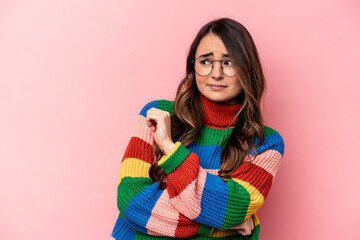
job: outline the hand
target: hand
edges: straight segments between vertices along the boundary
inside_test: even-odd
[[[231,229],[237,230],[237,232],[244,236],[246,235],[250,235],[252,231],[254,228],[254,223],[252,218],[250,215],[250,217],[245,220],[245,221],[230,228]]]
[[[174,147],[175,145],[171,137],[171,125],[170,114],[169,112],[154,108],[152,108],[147,111],[146,120],[146,122],[148,126],[152,131],[154,134],[154,140],[159,147],[163,152],[164,154],[168,154]]]

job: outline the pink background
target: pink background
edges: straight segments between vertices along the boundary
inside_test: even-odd
[[[116,191],[120,162],[132,132],[136,117],[143,105],[153,99],[172,99],[185,70],[185,58],[192,39],[203,24],[217,17],[231,17],[242,23],[250,31],[259,50],[268,85],[263,104],[266,124],[279,131],[285,140],[285,155],[268,198],[258,213],[261,221],[261,240],[340,239],[360,239],[360,213],[359,146],[360,98],[360,2],[355,0],[249,1],[187,1],[41,0],[2,0],[0,4],[0,183],[0,239],[32,239],[43,240],[85,239],[89,240],[108,239],[118,214],[116,203]]]

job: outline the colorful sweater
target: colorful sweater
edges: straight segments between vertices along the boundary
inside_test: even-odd
[[[113,240],[148,239],[165,239],[182,238],[198,240],[239,239],[259,239],[260,224],[256,212],[263,203],[269,192],[276,172],[284,155],[284,143],[280,134],[272,128],[264,126],[265,140],[256,150],[259,155],[249,163],[248,156],[226,182],[217,175],[220,165],[220,156],[223,149],[220,144],[223,134],[240,108],[240,104],[229,105],[213,102],[200,94],[200,98],[203,106],[205,122],[200,134],[193,143],[186,147],[178,140],[170,153],[159,160],[159,166],[167,173],[165,189],[161,189],[160,185],[151,179],[148,172],[153,160],[152,146],[153,140],[153,133],[145,122],[147,110],[154,107],[172,113],[174,102],[169,100],[155,100],[148,103],[144,106],[137,117],[134,131],[126,149],[121,163],[117,193],[117,205],[120,212],[111,235]],[[246,220],[250,216],[254,221],[255,227],[250,236],[243,236],[230,228]],[[224,147],[235,125],[235,119],[224,136],[222,145]],[[254,155],[254,151],[249,151],[250,155]],[[256,138],[254,144],[260,141]]]

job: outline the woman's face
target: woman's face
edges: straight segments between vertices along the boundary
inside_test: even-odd
[[[236,103],[236,97],[240,94],[241,90],[240,82],[237,76],[229,77],[223,74],[221,70],[221,62],[213,62],[213,69],[210,74],[204,77],[199,75],[195,72],[195,78],[197,86],[199,90],[205,97],[214,102],[216,102],[228,104],[232,104]],[[221,39],[221,38],[214,34],[210,33],[202,38],[197,48],[195,55],[195,59],[197,59],[201,56],[205,56],[211,60],[218,60],[229,59],[229,55],[226,48]],[[222,87],[214,87],[214,85],[224,86]]]

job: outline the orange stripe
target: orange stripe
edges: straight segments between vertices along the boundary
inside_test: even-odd
[[[198,177],[199,167],[199,160],[198,156],[194,153],[190,153],[183,163],[181,163],[172,173],[168,175],[168,179],[169,183],[171,182],[172,187],[168,188],[169,192],[170,198],[172,198],[178,195],[192,183]]]
[[[267,195],[271,187],[273,176],[268,172],[262,168],[254,164],[251,164],[250,168],[248,170],[249,164],[249,162],[243,162],[239,168],[233,173],[231,177],[234,180],[238,179],[249,183],[259,191],[266,198]]]
[[[140,159],[148,163],[152,163],[154,159],[152,148],[152,146],[147,142],[142,140],[142,139],[133,136],[130,140],[124,154],[122,161],[123,161],[127,158],[135,158]]]

